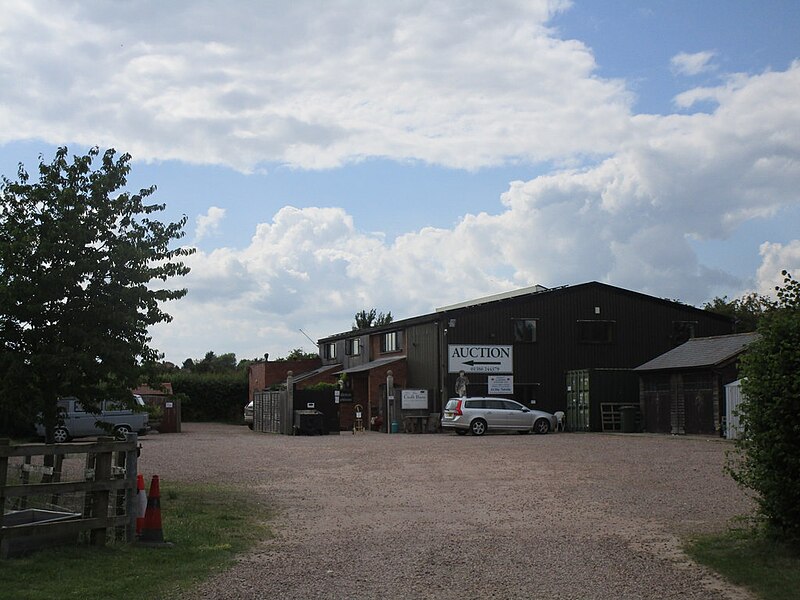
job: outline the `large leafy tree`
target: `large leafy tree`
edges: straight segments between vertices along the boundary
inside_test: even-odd
[[[193,250],[170,245],[182,236],[186,217],[175,223],[163,223],[152,216],[165,206],[148,202],[155,186],[132,193],[125,190],[131,157],[111,149],[102,153],[95,147],[84,156],[68,157],[68,149],[62,146],[48,165],[40,156],[37,181],[32,179],[20,163],[16,182],[3,177],[0,192],[0,330],[3,338],[0,353],[0,392],[4,408],[28,413],[41,411],[50,442],[57,419],[57,397],[70,394],[88,402],[102,398],[125,398],[137,383],[141,365],[161,357],[150,345],[148,326],[172,320],[161,308],[161,302],[184,297],[186,289],[166,289],[164,281],[190,271],[179,259]]]
[[[770,299],[754,292],[743,296],[739,299],[728,300],[727,296],[717,297],[704,305],[703,309],[730,317],[733,321],[736,332],[741,333],[755,331],[762,316],[772,308],[773,304]]]
[[[390,311],[384,314],[383,311],[379,313],[374,307],[368,311],[363,309],[354,315],[354,322],[352,326],[352,330],[366,329],[389,324],[393,321],[393,317]]]
[[[784,285],[777,288],[778,300],[774,307],[763,315],[758,325],[759,339],[750,345],[741,365],[742,389],[745,399],[740,408],[744,432],[737,442],[738,459],[728,467],[735,480],[756,492],[759,510],[773,532],[786,541],[800,546],[800,283],[784,270]]]

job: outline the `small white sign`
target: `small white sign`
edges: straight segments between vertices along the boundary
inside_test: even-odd
[[[401,391],[401,408],[404,410],[426,410],[429,408],[428,397],[428,390],[424,389],[406,389]]]
[[[165,408],[169,409],[173,408],[173,402],[166,402],[165,404]]]
[[[490,375],[488,378],[488,394],[514,394],[513,385],[513,375]]]

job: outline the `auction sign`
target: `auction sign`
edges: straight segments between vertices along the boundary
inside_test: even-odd
[[[463,371],[470,373],[513,373],[513,347],[509,345],[448,345],[448,369],[450,373],[457,373]]]

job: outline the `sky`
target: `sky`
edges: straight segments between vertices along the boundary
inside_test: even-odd
[[[31,173],[61,145],[80,156],[94,145],[132,154],[131,190],[157,185],[154,201],[166,204],[161,220],[188,219],[181,245],[195,247],[190,274],[169,284],[189,289],[185,298],[165,305],[174,320],[151,329],[152,343],[171,362],[231,352],[241,359],[284,356],[296,348],[316,353],[313,340],[350,330],[355,312],[373,307],[400,319],[434,312],[437,307],[538,284],[549,287],[597,281],[698,306],[716,297],[772,292],[782,281],[781,270],[800,271],[800,2],[793,0],[499,0],[494,2],[239,1],[194,1],[0,0],[0,174],[13,179],[21,161]]]

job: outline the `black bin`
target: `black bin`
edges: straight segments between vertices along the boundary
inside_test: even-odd
[[[294,410],[293,431],[294,435],[321,435],[325,433],[324,428],[324,415],[321,411],[314,409],[306,410]]]

